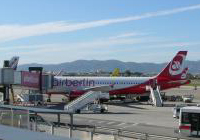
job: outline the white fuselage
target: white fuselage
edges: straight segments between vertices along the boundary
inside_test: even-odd
[[[66,91],[77,90],[84,90],[90,88],[100,87],[109,86],[113,86],[112,89],[113,90],[121,89],[129,87],[138,85],[143,83],[152,78],[150,77],[69,77],[59,76],[55,76],[54,79],[54,89],[61,89]]]

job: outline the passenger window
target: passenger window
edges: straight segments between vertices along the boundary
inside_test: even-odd
[[[187,113],[182,113],[182,122],[185,123],[189,123],[189,114]]]

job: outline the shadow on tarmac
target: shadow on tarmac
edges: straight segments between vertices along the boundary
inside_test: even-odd
[[[138,109],[149,110],[147,109],[142,107],[134,106],[135,105],[144,105],[144,103],[136,102],[130,102],[132,103],[128,102],[130,103],[106,103],[109,105],[119,106],[124,107],[133,108]],[[147,104],[146,103],[146,105],[147,105]]]
[[[187,106],[197,106],[198,102],[187,103],[181,102],[175,102],[173,103],[165,103],[164,102],[163,107],[175,107],[177,103],[178,104],[185,104]]]
[[[46,108],[51,109],[64,110],[64,105],[65,107],[66,103],[59,103],[55,105],[50,105]]]
[[[137,113],[125,112],[108,112],[105,114],[139,114]]]
[[[165,103],[164,102],[163,107],[175,107],[175,104],[169,104]]]
[[[104,113],[97,112],[93,113],[95,112],[81,112],[80,114],[138,114],[138,113],[124,112],[102,112]],[[76,113],[78,114],[80,113]]]

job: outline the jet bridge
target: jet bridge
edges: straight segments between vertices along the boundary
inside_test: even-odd
[[[0,68],[0,92],[4,93],[3,94],[3,100],[4,104],[8,104],[10,103],[9,92],[11,88],[12,95],[14,95],[13,89],[12,89],[14,84],[14,86],[18,86],[21,88],[29,90],[36,90],[41,94],[43,93],[41,92],[48,90],[46,89],[52,88],[53,80],[52,81],[53,77],[52,75],[42,75],[41,70],[39,73],[35,67],[34,68],[36,69],[31,69],[31,71],[16,71],[9,67],[3,67],[5,68]],[[34,72],[32,71],[35,70]]]

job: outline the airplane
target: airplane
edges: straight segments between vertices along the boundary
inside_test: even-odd
[[[63,94],[67,96],[71,99],[74,99],[80,96],[89,91],[98,91],[105,92],[109,93],[110,96],[117,95],[124,95],[145,96],[150,94],[150,90],[146,87],[150,86],[154,88],[158,86],[159,86],[161,91],[162,90],[178,87],[185,84],[189,84],[190,80],[186,79],[186,76],[188,69],[187,67],[184,67],[184,62],[186,58],[187,52],[188,51],[179,51],[176,55],[159,74],[155,76],[151,77],[76,77],[58,76],[54,76],[53,90],[48,92],[49,95],[59,93],[59,94]]]

